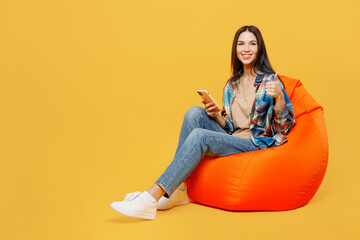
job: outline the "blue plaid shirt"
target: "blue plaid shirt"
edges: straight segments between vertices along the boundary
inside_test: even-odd
[[[291,102],[283,88],[281,81],[280,82],[281,88],[284,94],[285,106],[282,110],[275,110],[275,100],[273,97],[266,94],[265,82],[274,81],[275,74],[265,74],[259,70],[254,84],[256,88],[256,97],[249,116],[251,139],[255,145],[262,149],[266,149],[270,147],[277,146],[287,142],[286,136],[295,124],[295,116]],[[235,82],[232,76],[227,82],[224,88],[223,99],[224,105],[222,109],[221,114],[226,123],[225,129],[230,135],[235,131],[233,121],[232,119],[231,106],[237,91],[237,85],[238,87],[240,76]],[[241,69],[238,74],[241,76],[243,70]]]

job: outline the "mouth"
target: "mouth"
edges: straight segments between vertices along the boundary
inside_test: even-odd
[[[242,56],[245,60],[250,59],[250,57],[253,55],[251,54],[241,54]]]

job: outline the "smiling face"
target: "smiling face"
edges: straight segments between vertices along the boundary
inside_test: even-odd
[[[237,57],[242,63],[245,69],[246,68],[251,67],[253,64],[256,58],[258,50],[258,46],[256,37],[252,32],[246,31],[240,34],[238,39],[236,51],[237,51]]]

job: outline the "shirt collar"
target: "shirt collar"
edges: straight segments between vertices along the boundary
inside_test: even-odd
[[[257,73],[257,74],[254,84],[255,88],[259,83],[261,83],[262,80],[265,75],[265,73],[259,70]],[[238,71],[239,76],[238,80],[239,79],[243,72],[243,68]]]

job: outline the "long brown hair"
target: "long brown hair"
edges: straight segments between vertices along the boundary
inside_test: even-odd
[[[258,50],[256,58],[250,72],[254,70],[259,70],[265,73],[265,74],[270,73],[275,73],[269,61],[264,41],[260,31],[257,27],[251,25],[249,26],[244,26],[238,29],[236,33],[235,34],[232,47],[231,61],[232,77],[236,80],[240,77],[238,73],[242,68],[243,70],[243,65],[241,61],[238,59],[236,50],[237,48],[237,44],[240,34],[246,31],[252,32],[256,37],[258,46]]]

